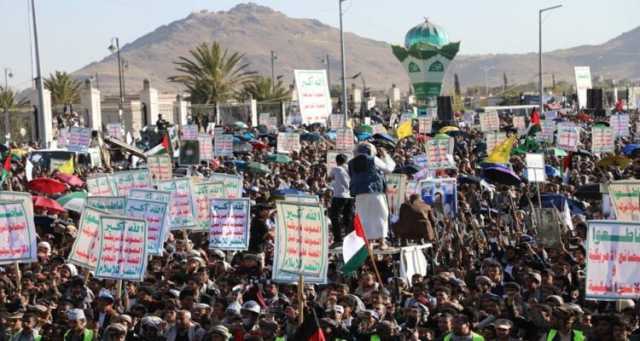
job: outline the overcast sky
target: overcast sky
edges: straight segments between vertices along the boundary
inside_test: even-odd
[[[452,0],[442,1],[418,0],[348,0],[344,3],[345,13],[345,30],[366,37],[393,43],[401,43],[407,30],[427,17],[446,29],[452,41],[462,41],[461,54],[512,53],[537,51],[538,34],[537,9],[563,3],[562,8],[544,16],[545,50],[572,47],[585,44],[600,44],[639,25],[640,0]],[[229,0],[36,0],[43,71],[46,76],[55,70],[73,71],[91,62],[102,59],[109,53],[107,49],[111,37],[118,36],[124,45],[164,24],[183,18],[193,11],[205,9],[214,11],[227,10],[241,2]],[[31,0],[0,0],[0,69],[11,68],[14,74],[11,85],[20,88],[29,87],[31,78],[30,35],[27,3]],[[314,18],[333,26],[338,26],[338,0],[254,0],[254,2],[271,7],[295,18]]]

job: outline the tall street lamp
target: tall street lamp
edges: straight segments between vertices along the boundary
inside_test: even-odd
[[[115,37],[111,39],[111,43],[108,48],[111,53],[116,53],[118,68],[119,90],[120,99],[119,104],[119,117],[122,118],[123,111],[124,107],[124,93],[125,91],[124,84],[123,63],[121,58],[119,42],[119,38]]]
[[[339,4],[340,39],[341,49],[341,63],[342,69],[341,73],[342,85],[342,110],[344,117],[344,125],[346,128],[348,118],[347,109],[347,98],[346,77],[345,79],[346,72],[345,49],[344,39],[343,22],[343,14],[342,3],[347,0],[338,0]]]
[[[275,89],[275,80],[276,82],[275,75],[275,61],[276,61],[278,57],[275,52],[274,50],[270,51],[271,57],[270,56],[271,62],[271,77],[272,89]]]
[[[5,91],[8,90],[8,79],[13,77],[13,74],[11,69],[9,68],[4,68],[4,75],[5,79],[4,88]]]
[[[539,80],[539,111],[541,115],[544,109],[543,96],[543,75],[542,52],[542,14],[545,12],[560,8],[563,6],[561,5],[558,5],[550,7],[544,8],[539,10]]]
[[[494,65],[489,67],[483,67],[485,84],[485,94],[488,98],[489,94],[488,75],[489,71],[490,71],[495,69]]]

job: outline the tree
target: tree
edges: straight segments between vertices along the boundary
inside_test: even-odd
[[[284,86],[283,82],[279,80],[273,85],[271,78],[258,76],[245,85],[240,95],[242,99],[252,98],[258,101],[281,101],[290,98],[290,92],[288,88]]]
[[[69,106],[80,101],[80,92],[81,82],[73,79],[68,73],[57,71],[55,73],[50,75],[50,77],[44,80],[44,87],[51,92],[52,105],[58,105]]]
[[[4,89],[0,88],[0,108],[3,112],[7,112],[15,106],[15,93],[10,89]]]
[[[243,62],[244,55],[236,52],[230,52],[226,49],[223,49],[219,43],[215,42],[210,44],[204,43],[191,50],[188,57],[181,56],[175,63],[177,71],[182,74],[169,77],[169,81],[182,84],[189,94],[189,100],[195,104],[216,104],[231,99],[248,83],[253,80],[256,73],[248,70],[249,64]]]
[[[507,72],[503,72],[503,91],[506,92],[508,87],[508,79],[506,73]]]
[[[456,96],[460,96],[461,95],[461,91],[459,77],[457,73],[455,73],[454,76],[454,93]]]

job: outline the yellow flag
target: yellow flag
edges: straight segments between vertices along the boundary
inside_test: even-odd
[[[412,120],[409,119],[404,121],[400,123],[396,131],[396,135],[399,140],[413,135],[413,124]]]
[[[510,156],[513,145],[517,140],[515,136],[511,136],[505,140],[500,144],[494,147],[493,151],[492,151],[484,161],[488,163],[505,164],[509,163]]]
[[[67,161],[65,162],[57,168],[58,171],[64,174],[72,175],[74,172],[74,164],[73,157],[72,157]]]

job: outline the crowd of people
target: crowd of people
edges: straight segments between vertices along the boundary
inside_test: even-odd
[[[267,147],[236,155],[237,163],[229,157],[192,168],[191,175],[207,177],[214,172],[244,175],[244,195],[252,200],[249,251],[233,253],[209,248],[206,234],[171,231],[161,256],[150,257],[144,282],[125,282],[120,293],[116,281],[95,279],[92,273],[66,261],[76,235],[80,216],[77,212],[55,213],[35,209],[38,238],[38,263],[0,266],[0,341],[59,340],[71,341],[114,340],[177,341],[252,340],[342,340],[353,341],[426,340],[460,341],[497,340],[573,341],[590,340],[640,340],[638,310],[633,299],[609,302],[585,300],[586,220],[603,218],[601,198],[584,199],[575,197],[577,187],[640,176],[640,162],[623,167],[599,165],[599,156],[584,152],[562,157],[546,151],[545,163],[563,171],[538,187],[542,193],[553,193],[582,202],[584,209],[561,228],[562,238],[555,245],[543,244],[536,228],[537,187],[524,181],[518,185],[461,180],[482,177],[480,165],[487,154],[482,133],[475,127],[461,125],[454,137],[453,159],[457,168],[437,171],[435,177],[457,178],[457,214],[447,213],[441,203],[426,204],[419,194],[407,196],[398,216],[391,216],[385,198],[384,173],[403,172],[414,166],[414,156],[424,153],[424,137],[415,134],[394,144],[358,143],[351,161],[342,153],[336,157],[337,168],[328,169],[326,157],[334,142],[326,138],[301,142],[301,151],[291,153],[291,163],[268,162],[267,155],[274,152],[273,137],[254,134]],[[273,191],[290,188],[318,196],[329,219],[332,251],[326,284],[275,283],[271,278],[274,243],[275,209]],[[351,232],[356,213],[370,238],[373,254],[353,277],[341,273],[342,255],[339,251],[345,235]],[[399,254],[392,252],[408,242],[426,246],[427,269],[408,278],[398,276]],[[28,191],[24,156],[12,157],[10,178],[3,183],[5,190]],[[575,115],[561,113],[560,117],[585,128],[581,135],[582,149],[590,150],[589,128],[594,122],[576,119]],[[256,174],[239,168],[240,161],[255,161],[267,164],[271,172]],[[524,178],[524,155],[513,153],[509,161],[514,172]],[[76,171],[81,178],[114,170],[103,167]],[[633,139],[633,135],[616,141],[617,153]],[[501,116],[501,125],[509,131],[511,116]],[[35,175],[51,175],[49,170],[34,169]],[[324,127],[305,127],[322,135]],[[85,190],[76,186],[68,191]]]

